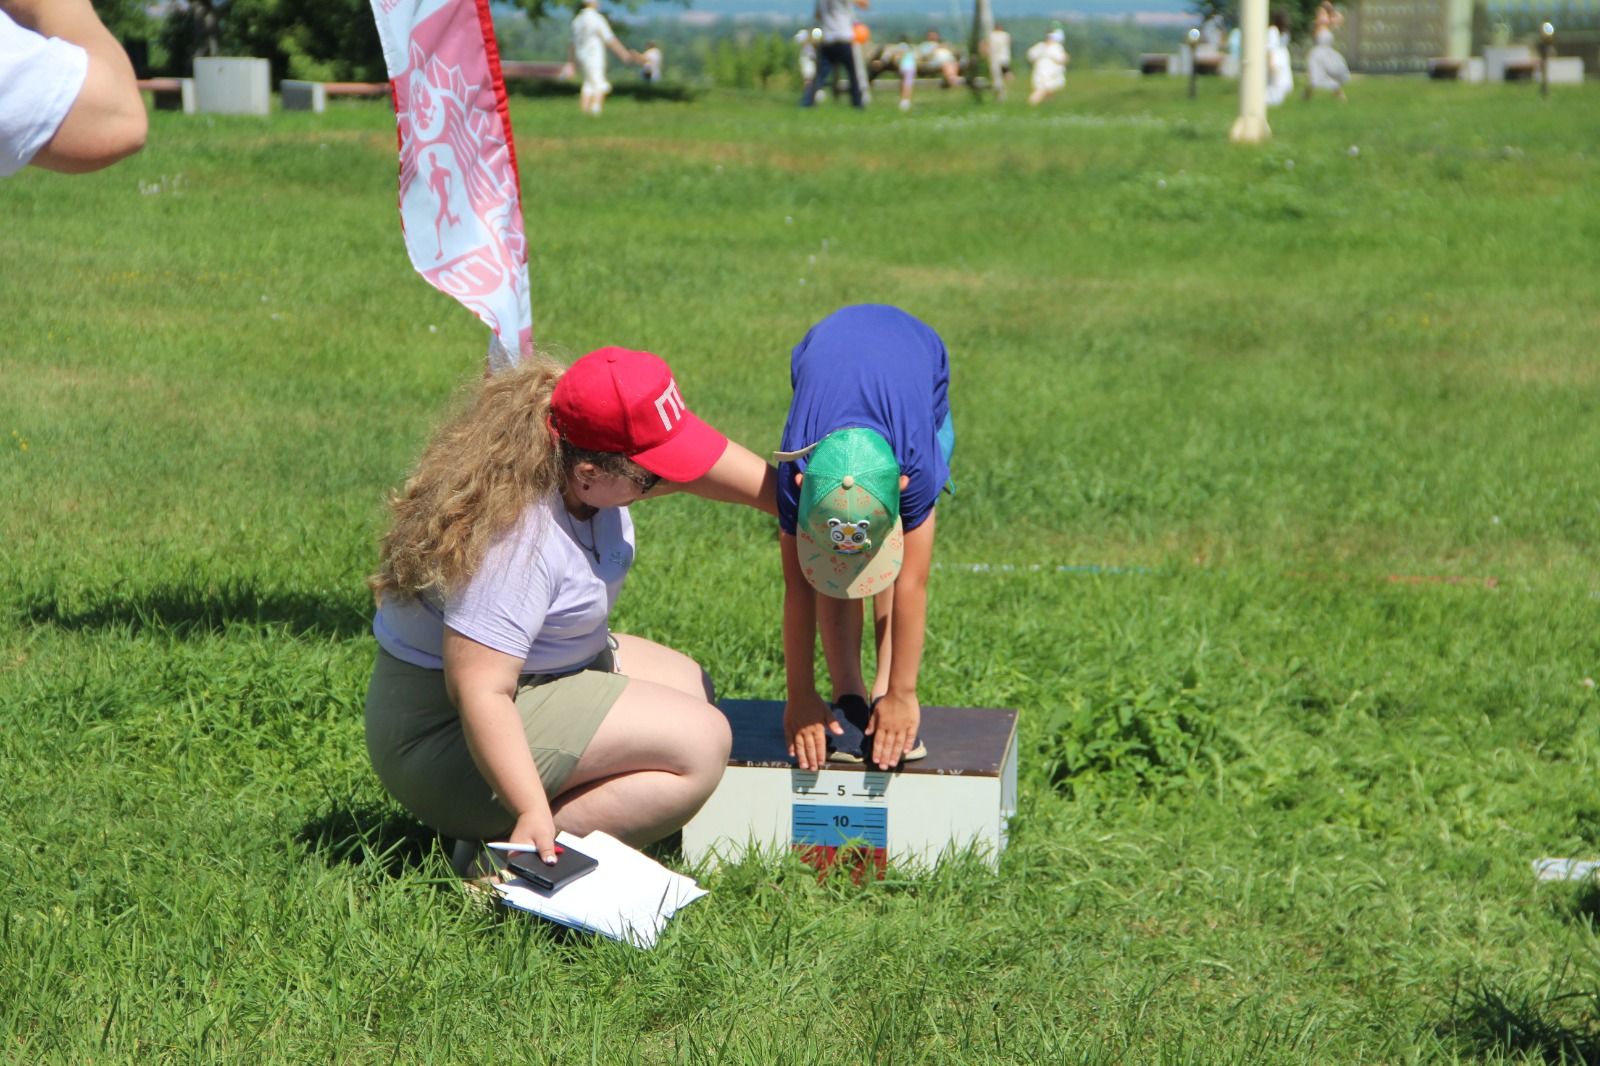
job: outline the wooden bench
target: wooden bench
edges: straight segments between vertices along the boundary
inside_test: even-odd
[[[1436,57],[1428,60],[1427,71],[1429,78],[1436,80],[1458,80],[1462,77],[1468,61],[1464,59],[1447,57]]]
[[[319,82],[285,79],[280,84],[280,94],[284,110],[307,110],[317,113],[324,112],[328,97],[367,98],[387,98],[391,92],[389,83],[350,82]],[[560,79],[564,67],[564,63],[540,61],[501,61],[502,76],[507,79],[542,80]]]
[[[179,110],[187,114],[197,113],[193,78],[159,77],[139,79],[135,82],[140,91],[151,93],[153,106],[157,110]]]
[[[886,75],[898,83],[900,53],[898,45],[887,45],[874,51],[865,61],[868,84],[872,83],[881,75]],[[914,88],[937,87],[946,87],[943,68],[938,64],[927,62],[919,58],[914,84]],[[969,55],[958,49],[950,48],[962,80],[956,84],[964,84],[969,71]],[[981,82],[986,81],[987,61],[980,59],[977,79]]]
[[[1531,59],[1524,59],[1520,60],[1508,60],[1503,67],[1505,81],[1532,80],[1536,75],[1539,68],[1539,60]]]
[[[1141,75],[1164,75],[1169,73],[1170,56],[1164,53],[1146,53],[1139,57],[1138,69]]]
[[[561,62],[502,60],[501,65],[502,74],[505,79],[532,80],[560,80],[565,64]]]
[[[327,82],[322,84],[327,97],[386,98],[390,96],[390,85],[386,82]]]

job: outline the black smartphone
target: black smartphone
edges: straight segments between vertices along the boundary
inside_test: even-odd
[[[536,851],[508,853],[507,865],[516,873],[543,891],[553,892],[594,870],[599,860],[564,845],[556,845],[556,862],[552,865],[546,865]]]

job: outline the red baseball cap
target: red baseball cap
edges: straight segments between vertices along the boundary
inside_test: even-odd
[[[552,398],[552,421],[561,436],[575,446],[592,451],[623,454],[647,470],[673,483],[693,481],[706,474],[727,448],[727,438],[687,409],[668,365],[654,354],[609,346],[589,353],[574,362],[558,380]]]

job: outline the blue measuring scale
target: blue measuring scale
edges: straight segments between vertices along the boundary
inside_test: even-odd
[[[796,803],[792,805],[791,840],[792,844],[833,847],[861,845],[882,849],[887,848],[887,807],[851,806],[824,804]]]

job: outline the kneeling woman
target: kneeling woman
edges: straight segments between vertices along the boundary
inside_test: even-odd
[[[366,738],[373,765],[389,793],[432,829],[457,840],[455,867],[464,874],[476,867],[480,840],[525,842],[552,862],[557,829],[581,835],[598,828],[637,846],[657,840],[685,824],[710,794],[724,770],[731,738],[703,670],[686,655],[642,638],[610,633],[607,620],[635,554],[629,504],[679,489],[772,511],[771,468],[688,411],[666,364],[651,354],[612,348],[589,353],[568,369],[535,359],[485,380],[470,407],[437,432],[405,487],[392,501],[393,525],[382,542],[381,567],[371,580],[379,605],[373,626],[380,648],[366,704]]]

